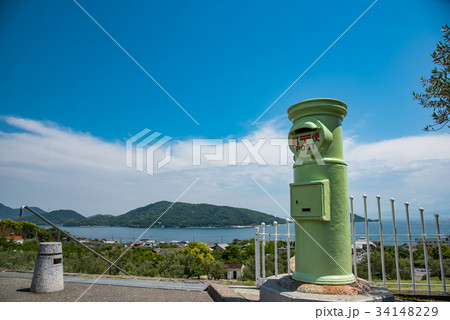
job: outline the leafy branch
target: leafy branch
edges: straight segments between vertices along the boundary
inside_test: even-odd
[[[436,66],[431,72],[431,77],[427,79],[423,77],[419,77],[420,80],[425,90],[425,93],[419,93],[413,92],[413,96],[415,100],[418,100],[418,103],[425,108],[432,108],[433,112],[432,116],[433,124],[425,126],[424,131],[438,131],[446,126],[450,128],[449,124],[450,104],[450,83],[448,82],[449,78],[450,64],[450,27],[446,23],[442,28],[444,41],[439,41],[434,52],[431,55]]]

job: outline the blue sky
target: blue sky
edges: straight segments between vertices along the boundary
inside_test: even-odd
[[[385,176],[376,176],[377,187],[398,192],[422,162],[439,161],[439,166],[431,165],[437,177],[450,178],[447,163],[448,134],[425,134],[421,129],[429,124],[430,112],[421,108],[412,98],[412,91],[421,89],[418,76],[428,76],[433,65],[429,55],[442,36],[441,26],[449,20],[450,2],[441,0],[419,1],[180,1],[77,1],[166,91],[197,121],[199,126],[171,100],[86,14],[73,0],[58,1],[3,1],[0,5],[0,70],[0,107],[2,140],[12,142],[4,153],[21,155],[29,160],[33,155],[25,143],[32,135],[34,147],[43,142],[38,162],[17,161],[4,155],[0,173],[0,202],[16,207],[25,202],[51,209],[63,207],[78,209],[84,214],[116,213],[158,200],[174,200],[195,178],[193,171],[185,168],[153,178],[130,170],[115,181],[125,181],[134,194],[125,200],[107,201],[129,189],[106,190],[105,184],[94,187],[88,176],[97,181],[102,179],[78,164],[93,158],[80,141],[89,140],[93,149],[124,147],[126,140],[146,127],[172,137],[180,146],[193,138],[219,138],[256,136],[270,126],[279,139],[285,137],[289,128],[286,109],[294,103],[310,98],[327,97],[343,100],[348,104],[349,113],[343,124],[348,147],[383,147],[382,142],[414,137],[424,139],[426,146],[437,139],[447,147],[426,158],[419,154],[400,172],[391,165],[383,165]],[[209,172],[205,168],[203,180],[217,180],[216,189],[209,195],[202,198],[203,190],[194,191],[183,200],[244,206],[281,215],[254,183],[240,181],[241,188],[250,188],[239,200],[239,195],[218,196],[224,172]],[[417,188],[399,194],[403,200],[429,204],[436,210],[448,210],[446,185],[436,184],[436,192],[423,186],[431,176],[421,173]],[[353,151],[354,166],[350,174],[350,190],[356,193],[373,187],[371,176],[357,170],[374,171],[367,164],[376,157],[360,159]],[[62,145],[77,152],[61,164],[48,168],[44,164],[53,153],[60,154],[64,149],[50,149],[55,140],[39,138],[39,130],[46,127],[56,131],[49,136],[68,135]],[[371,8],[310,68],[308,72],[253,125],[255,120],[372,4]],[[268,182],[267,189],[283,198],[280,202],[288,206],[284,186],[288,186],[291,169],[285,169],[286,178]],[[70,173],[86,177],[76,186],[60,182],[71,177]],[[147,194],[136,191],[148,185],[162,190]],[[39,180],[50,181],[36,193]],[[163,190],[170,190],[175,193],[168,197]],[[82,198],[89,198],[84,205],[79,204]],[[55,200],[50,194],[61,193]],[[78,193],[79,188],[86,189],[86,193]]]

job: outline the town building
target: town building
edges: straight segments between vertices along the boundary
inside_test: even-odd
[[[436,238],[426,238],[425,240],[427,247],[433,247],[438,245],[438,239]],[[440,240],[442,245],[447,244],[445,245],[450,245],[450,235],[448,235],[444,238],[443,236]],[[423,238],[416,238],[415,241],[418,247],[421,246],[423,247]]]
[[[228,245],[229,244],[224,243],[220,244],[214,243],[209,243],[207,244],[209,248],[213,251],[224,251]]]
[[[187,247],[189,243],[188,241],[183,241],[173,240],[168,243],[170,244],[174,244],[178,246],[179,248],[183,248]]]
[[[14,242],[19,244],[23,244],[24,240],[23,237],[19,236],[7,236],[4,238],[8,241],[14,241]]]
[[[227,267],[226,276],[226,278],[230,280],[235,279],[242,277],[244,265],[242,264],[235,264],[229,263],[224,265]]]
[[[363,237],[362,237],[355,241],[356,253],[359,254],[363,252],[367,252],[367,240]],[[369,247],[371,252],[375,250],[377,246],[371,241],[369,241]],[[352,244],[352,255],[354,251],[353,244],[352,242]]]
[[[142,239],[142,242],[141,247],[156,247],[158,243],[156,240]]]
[[[115,244],[118,242],[115,240],[110,240],[102,239],[101,242],[103,244]]]

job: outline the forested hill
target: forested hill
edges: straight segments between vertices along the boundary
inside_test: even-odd
[[[72,210],[59,210],[46,212],[38,208],[31,208],[35,211],[51,221],[59,225],[70,226],[110,226],[133,227],[148,227],[157,221],[152,227],[157,228],[216,227],[254,226],[262,223],[271,224],[276,221],[280,224],[285,223],[286,219],[277,217],[272,215],[249,209],[224,206],[220,206],[209,204],[194,204],[178,202],[174,204],[168,201],[160,201],[146,206],[134,209],[126,213],[116,216],[98,214],[90,217],[86,217]],[[46,224],[41,220],[26,210],[25,209],[23,218],[19,218],[19,209],[12,209],[0,203],[0,220],[11,219],[17,221],[21,221],[25,220],[38,224]],[[355,222],[365,221],[362,217],[355,215]],[[377,220],[369,220],[369,222]]]
[[[147,227],[151,225],[161,216],[153,227],[168,227],[172,228],[195,227],[222,227],[253,226],[264,222],[271,225],[275,220],[279,223],[285,223],[285,219],[279,218],[272,215],[248,209],[225,206],[219,206],[208,204],[194,204],[178,202],[172,205],[172,202],[164,201],[160,201],[143,207],[137,208],[119,216],[103,215],[99,214],[91,217],[85,217],[74,211],[70,210],[58,210],[47,213],[38,208],[32,208],[51,221],[64,226],[111,226],[134,227]],[[19,209],[12,209],[0,204],[0,219],[12,219],[18,221],[25,220],[41,224],[40,219],[29,213],[25,210],[26,215],[22,218],[18,217]]]
[[[125,214],[110,218],[110,225],[117,225],[130,227],[135,226],[148,227],[162,215],[154,227],[221,227],[244,226],[255,225],[265,222],[270,224],[276,221],[283,224],[286,220],[268,214],[248,209],[225,206],[219,206],[208,204],[194,204],[178,202],[174,204],[167,201],[162,201],[132,210]]]

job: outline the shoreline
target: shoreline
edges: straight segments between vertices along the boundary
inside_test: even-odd
[[[162,228],[160,227],[156,227],[150,228],[154,230],[171,229],[235,229],[252,228],[260,226],[261,225],[247,225],[249,226],[244,226],[212,227],[166,227]],[[76,226],[68,225],[58,225],[58,227],[79,228],[118,228],[139,229],[148,229],[145,227],[138,227],[118,226],[110,226],[106,225],[102,226],[96,225],[97,226],[85,225]],[[39,224],[36,226],[43,227],[50,227],[52,226],[46,225],[39,225]],[[272,224],[266,224],[266,228],[268,226],[272,226]],[[277,224],[280,225],[285,225],[285,223],[283,224]]]
[[[154,227],[150,229],[156,230],[163,229],[235,229],[252,228],[262,226],[259,224],[255,225],[251,225],[239,226],[241,225],[233,226],[221,226],[223,227],[218,226],[202,227],[201,226],[195,227],[163,227],[165,228],[158,227]],[[75,225],[77,226],[71,225],[58,225],[58,227],[81,228],[118,228],[141,229],[147,229],[147,227],[137,227],[106,225]],[[38,226],[43,227],[50,227],[46,224],[37,224]],[[378,220],[372,220],[367,222],[369,223],[378,222]],[[268,227],[273,226],[273,224],[267,224],[264,226]],[[355,223],[364,223],[364,221],[355,221]],[[286,225],[286,223],[279,223],[278,226],[282,225]],[[295,223],[292,219],[290,223]]]

